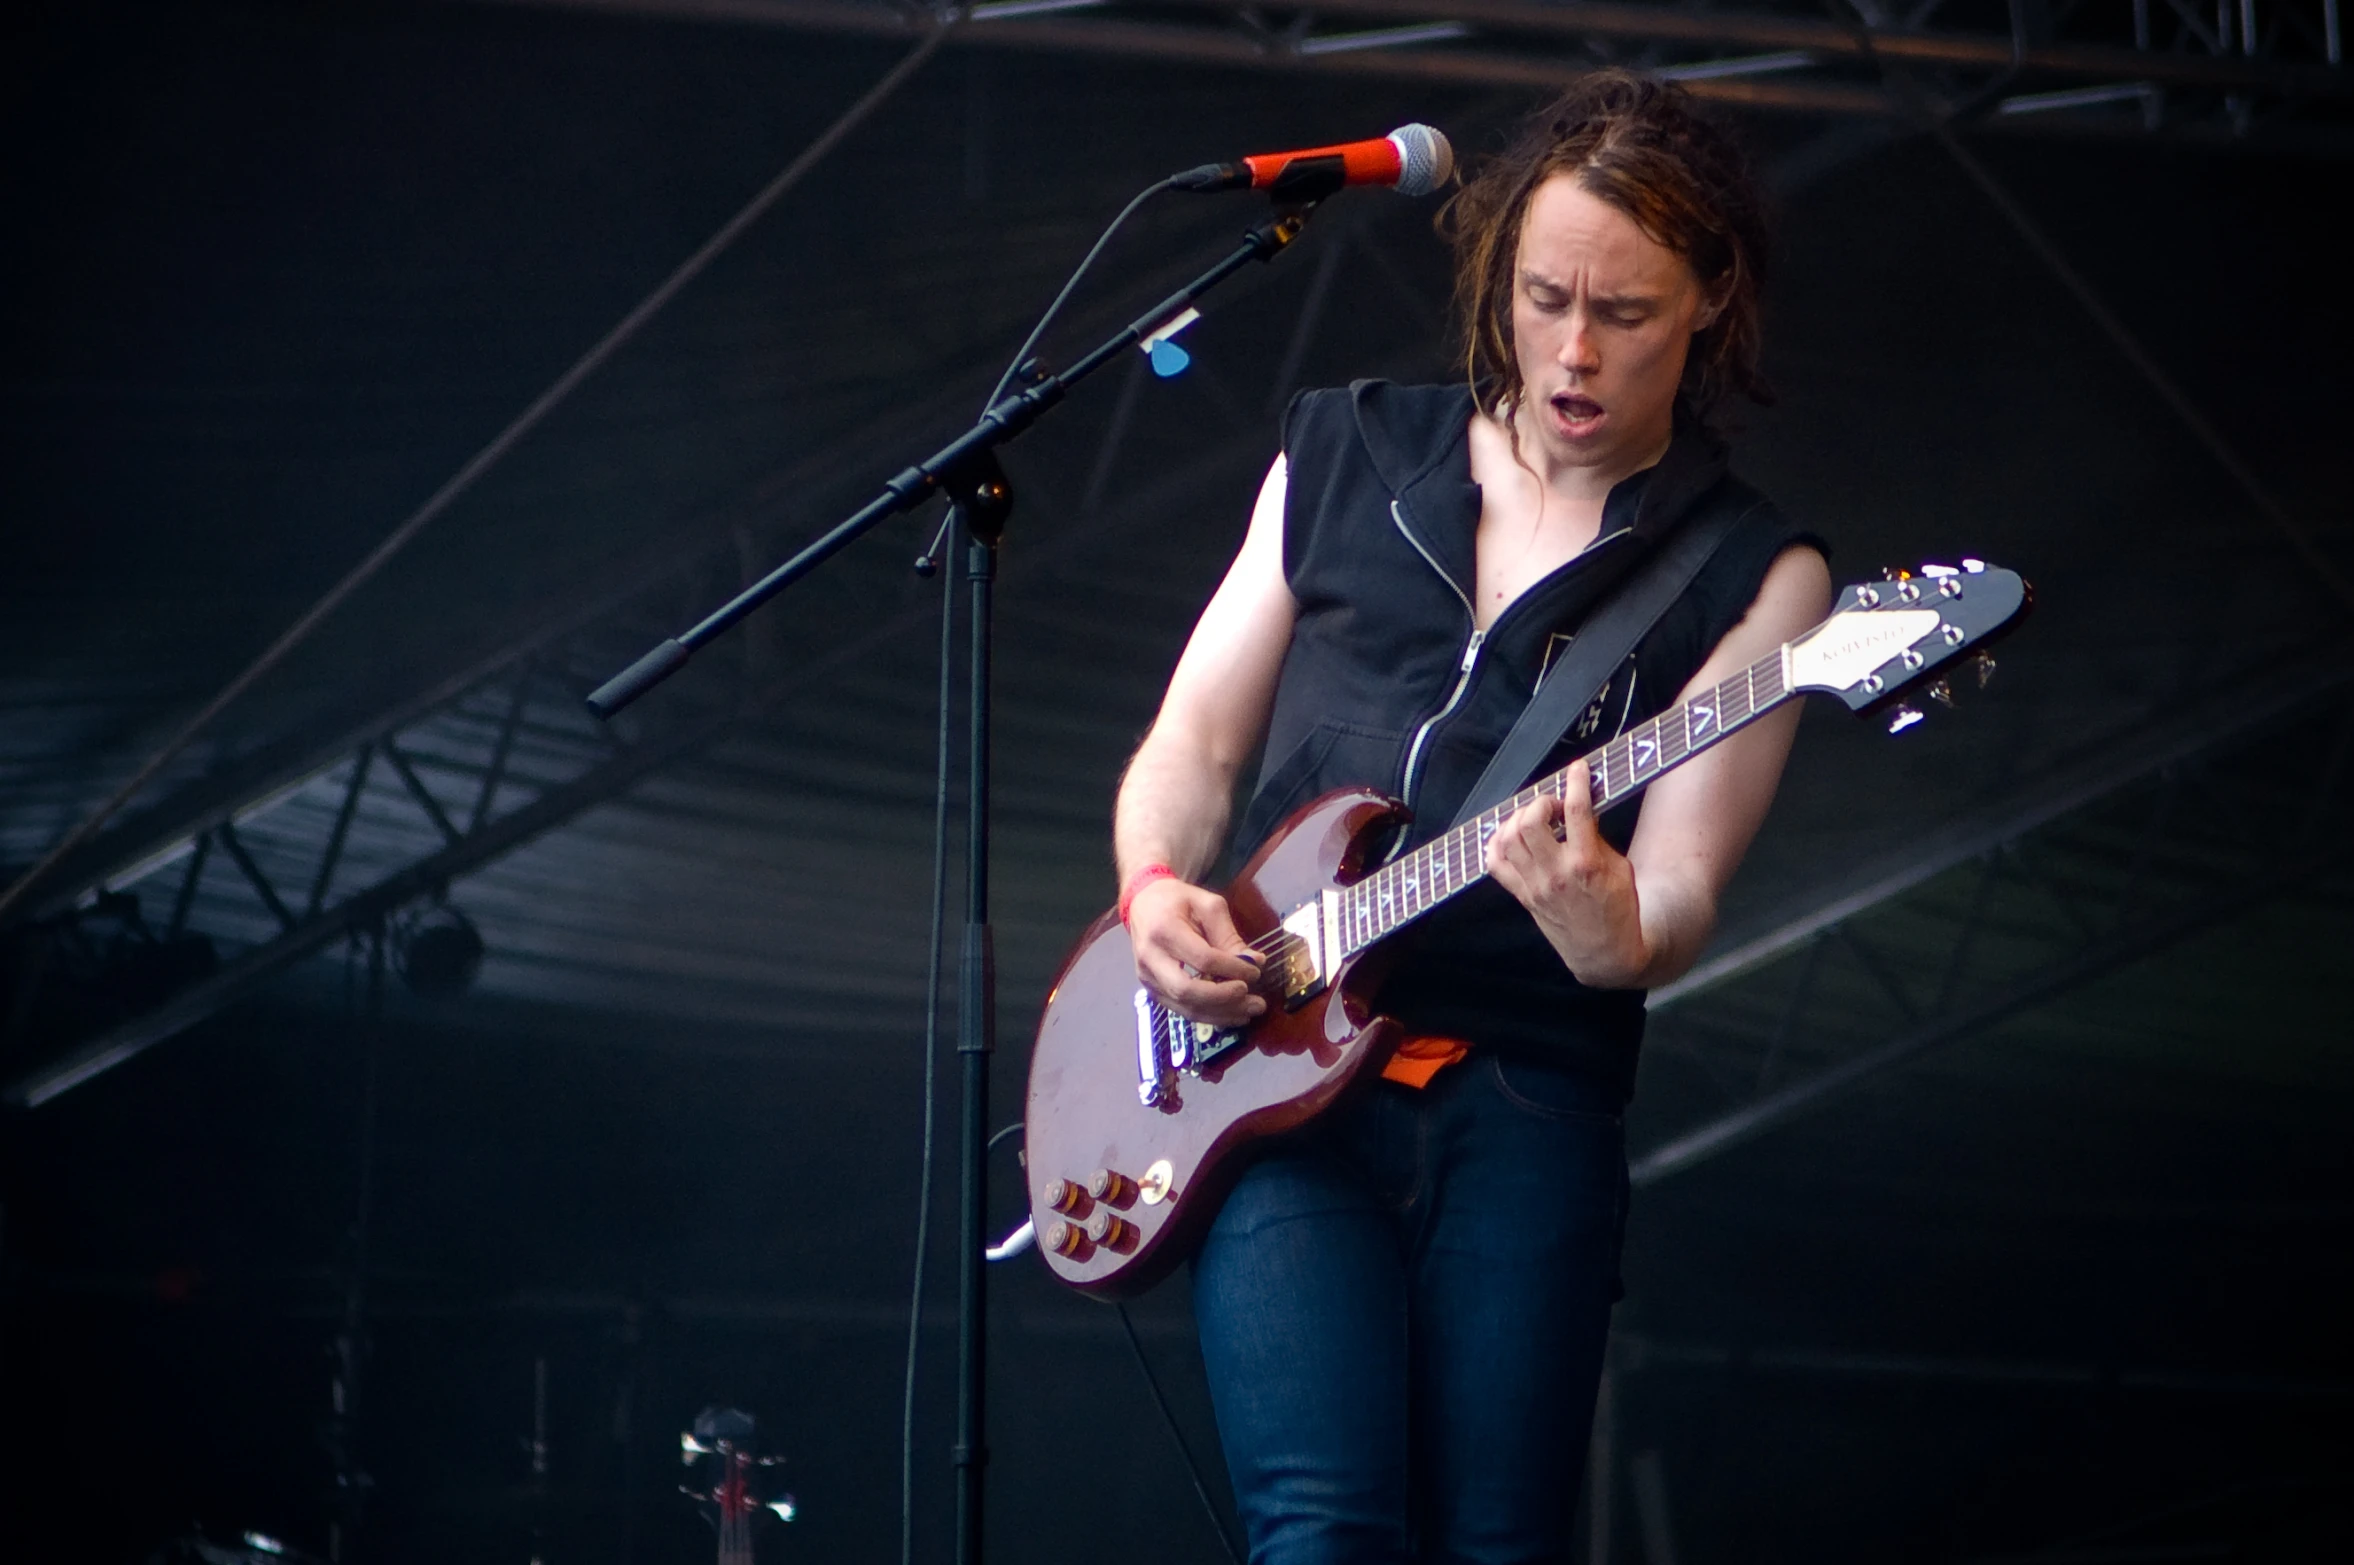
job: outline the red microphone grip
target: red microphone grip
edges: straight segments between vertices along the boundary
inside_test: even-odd
[[[1266,188],[1274,184],[1288,165],[1297,160],[1336,156],[1342,159],[1346,184],[1396,184],[1403,167],[1398,147],[1388,137],[1323,147],[1249,156],[1241,160],[1250,172],[1252,188]]]

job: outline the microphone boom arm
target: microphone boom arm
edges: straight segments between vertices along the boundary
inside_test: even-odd
[[[961,498],[966,487],[996,481],[993,451],[1034,424],[1078,383],[1145,338],[1246,265],[1270,260],[1296,240],[1317,200],[1339,187],[1340,158],[1295,160],[1293,167],[1330,163],[1331,188],[1303,195],[1317,184],[1305,177],[1293,191],[1276,186],[1277,211],[1218,262],[1061,372],[1044,377],[996,402],[966,431],[928,457],[890,478],[875,498],[681,635],[666,639],[591,693],[585,703],[598,718],[610,718],[686,665],[692,656],[769,600],[887,518],[914,508],[938,492]]]

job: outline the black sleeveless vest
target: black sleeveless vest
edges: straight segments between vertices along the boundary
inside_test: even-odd
[[[1237,865],[1297,806],[1341,785],[1368,785],[1404,799],[1415,813],[1399,852],[1444,831],[1547,669],[1592,607],[1667,530],[1702,513],[1730,507],[1740,516],[1729,538],[1596,698],[1544,766],[1551,771],[1665,708],[1752,602],[1773,559],[1792,543],[1823,544],[1789,525],[1760,494],[1726,473],[1723,445],[1679,407],[1676,432],[1661,462],[1611,491],[1596,543],[1525,592],[1481,634],[1472,625],[1475,539],[1482,497],[1469,472],[1469,389],[1369,381],[1295,397],[1284,423],[1288,476],[1283,565],[1299,614],[1276,693],[1259,781],[1235,837]],[[1641,992],[1588,989],[1573,978],[1523,908],[1485,880],[1403,931],[1378,1006],[1410,1029],[1567,1066],[1627,1095],[1644,1022]],[[1604,835],[1623,850],[1634,831],[1639,800],[1604,816]]]

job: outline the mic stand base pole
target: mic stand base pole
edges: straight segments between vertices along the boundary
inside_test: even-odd
[[[989,794],[992,605],[998,548],[1013,498],[994,456],[984,453],[960,474],[950,491],[968,538],[966,572],[970,590],[969,721],[966,833],[967,907],[960,970],[959,1060],[961,1069],[957,1429],[955,1447],[957,1565],[978,1565],[984,1555],[986,1286],[986,1220],[989,1076],[995,1038],[993,937],[989,921]]]

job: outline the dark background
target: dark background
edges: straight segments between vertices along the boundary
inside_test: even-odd
[[[533,1361],[547,1363],[552,1492],[540,1510],[550,1562],[694,1560],[711,1545],[675,1484],[677,1431],[712,1403],[757,1411],[804,1510],[765,1558],[888,1559],[897,1547],[900,1387],[921,1116],[934,591],[906,572],[930,516],[890,524],[748,630],[806,685],[645,784],[453,886],[491,953],[471,993],[435,1004],[392,984],[381,1019],[342,950],[49,1106],[0,1119],[0,1556],[131,1562],[195,1527],[327,1546],[329,1352],[345,1305],[367,1061],[379,1071],[360,1450],[375,1487],[358,1548],[371,1561],[527,1559]],[[900,56],[900,44],[491,7],[62,7],[9,23],[0,294],[0,863],[27,864]],[[1986,1028],[1637,1198],[1614,1371],[1616,1555],[1658,1564],[1627,1484],[1657,1482],[1685,1560],[2343,1558],[2354,1539],[2351,883],[2309,879]],[[1535,100],[1525,94],[945,50],[492,475],[210,732],[169,783],[408,699],[545,624],[575,619],[732,524],[777,559],[969,410],[1102,221],[1147,180],[1205,159],[1431,121],[1477,152]],[[1779,209],[1766,360],[1780,400],[1732,420],[1741,468],[1837,547],[1835,574],[1973,552],[2029,574],[2040,604],[1987,697],[1895,744],[1834,711],[1812,711],[1781,802],[1725,910],[1728,943],[1820,904],[1857,867],[2345,652],[2348,616],[1939,146],[1896,125],[1743,117]],[[1444,375],[1445,262],[1423,204],[1357,191],[1190,330],[1187,376],[1107,372],[1009,460],[1022,497],[1001,598],[999,1119],[1017,1116],[1026,1032],[1059,952],[1112,891],[1104,842],[1111,789],[1197,609],[1238,539],[1287,384]],[[2343,569],[2347,562],[2345,162],[2272,146],[1985,134],[1967,142]],[[999,1560],[1208,1560],[1218,1547],[1113,1312],[1058,1291],[1028,1260],[994,1272],[991,1536]],[[1743,1098],[1789,973],[1754,986],[1763,1026],[1673,1009],[1656,1022],[1629,1137],[1639,1151]],[[1230,242],[1248,205],[1168,201],[1116,243],[1051,352],[1067,356]],[[2298,852],[2281,800],[2326,772],[2338,717],[2234,752],[2183,806],[2260,858]],[[947,1552],[951,1202],[942,1167],[916,1405],[917,1552]],[[1140,1341],[1224,1503],[1181,1287],[1134,1307]],[[2054,900],[2022,874],[1993,893],[1993,927],[2023,950],[2056,938]],[[1776,1071],[1868,1046],[1882,1000],[1862,991]],[[1899,973],[1936,973],[1942,936],[1895,920],[1871,937]],[[2131,856],[2123,826],[2071,841],[2080,878]],[[2,1044],[11,1078],[72,1040],[20,1024]],[[1337,247],[1318,329],[1286,360],[1323,248]],[[661,591],[670,626],[727,595],[709,581]]]

